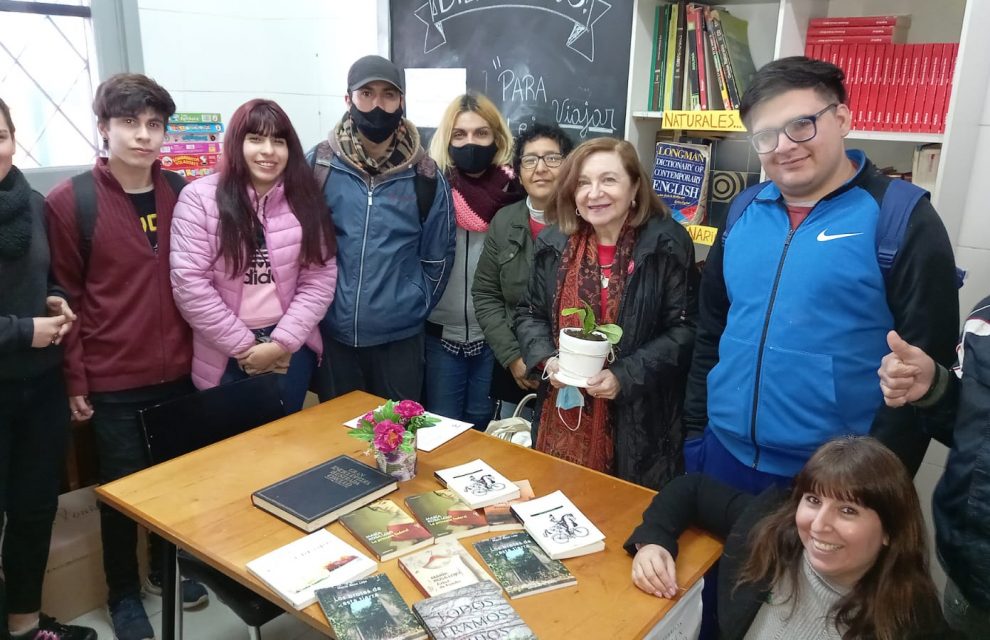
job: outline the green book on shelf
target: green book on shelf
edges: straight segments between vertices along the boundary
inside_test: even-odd
[[[551,560],[527,532],[518,532],[492,538],[474,543],[476,549],[490,569],[498,582],[512,599],[529,596],[548,591],[572,586],[576,584],[576,579],[559,560]]]

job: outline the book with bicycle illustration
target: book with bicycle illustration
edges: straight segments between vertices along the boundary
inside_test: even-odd
[[[456,494],[448,489],[439,489],[409,496],[405,500],[405,505],[416,520],[438,541],[447,537],[454,539],[487,532],[489,527],[482,511],[469,508]]]
[[[523,523],[524,528],[547,554],[551,559],[562,559],[580,556],[604,550],[604,534],[559,490],[548,495],[525,502],[514,504],[510,508]]]
[[[512,500],[519,497],[519,488],[481,459],[476,459],[468,463],[436,471],[434,475],[442,484],[459,496],[464,503],[474,510],[491,505]]]
[[[379,574],[371,577],[316,591],[318,601],[332,627],[336,640],[422,640],[428,638],[426,633],[408,607],[387,575]]]
[[[484,580],[493,581],[491,577],[461,544],[455,540],[447,540],[415,553],[399,558],[399,567],[419,590],[429,597],[443,594]]]
[[[313,532],[334,521],[342,515],[368,504],[395,490],[398,486],[395,478],[346,455],[339,456],[256,491],[250,496],[254,505],[307,532]]]
[[[576,579],[559,560],[551,559],[527,532],[517,532],[476,542],[474,546],[498,581],[512,600],[518,598],[576,585]]]
[[[520,496],[510,501],[503,502],[488,506],[483,509],[490,531],[514,531],[523,529],[522,523],[511,511],[511,504],[526,501],[536,497],[528,479],[514,482],[520,491]]]
[[[325,530],[320,530],[246,563],[246,569],[297,609],[302,609],[316,602],[315,591],[365,577],[375,572],[378,564],[347,543]]]
[[[433,639],[454,640],[476,640],[484,638],[503,638],[509,640],[536,640],[536,636],[501,593],[500,587],[492,582],[485,581],[464,587],[442,595],[425,599],[413,604],[413,611]]]
[[[340,517],[340,524],[382,562],[430,545],[434,543],[434,537],[426,528],[410,516],[391,500],[386,499],[377,501]]]

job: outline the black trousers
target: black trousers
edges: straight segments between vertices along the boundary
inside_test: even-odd
[[[56,513],[69,433],[69,408],[60,367],[37,377],[15,381],[0,381],[0,527],[6,522],[2,551],[6,598],[6,613],[32,613],[40,609],[43,580],[49,553],[53,521]]]
[[[367,347],[352,347],[324,336],[324,351],[321,376],[330,384],[320,384],[317,391],[322,402],[353,391],[359,390],[393,400],[410,399],[420,402],[422,396],[425,360],[425,334],[421,332],[414,336],[398,341]]]

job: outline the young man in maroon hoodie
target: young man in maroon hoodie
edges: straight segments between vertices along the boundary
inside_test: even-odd
[[[91,171],[59,184],[46,199],[52,274],[68,293],[79,318],[65,338],[64,370],[73,420],[92,419],[97,444],[100,482],[106,483],[149,466],[138,413],[141,409],[190,392],[191,332],[174,304],[169,279],[169,230],[179,184],[162,171],[158,158],[166,123],[176,107],[168,92],[152,80],[140,74],[118,74],[99,85],[93,105],[107,157],[99,158]],[[101,503],[102,543],[111,620],[117,640],[143,640],[155,637],[142,603],[136,552],[137,524]],[[200,584],[184,581],[183,602],[186,607],[203,605],[209,596]],[[160,593],[160,571],[153,570],[147,589]],[[152,568],[160,563],[161,553],[152,553]]]

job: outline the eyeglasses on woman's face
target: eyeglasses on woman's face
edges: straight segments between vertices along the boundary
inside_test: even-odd
[[[817,135],[817,120],[827,112],[837,107],[839,103],[831,103],[815,114],[796,118],[786,123],[783,127],[763,129],[754,133],[750,138],[753,147],[759,155],[770,153],[777,149],[781,131],[790,140],[795,143],[800,143],[809,141]]]
[[[523,155],[520,159],[520,164],[523,169],[531,170],[535,170],[541,159],[548,168],[558,168],[562,163],[564,159],[563,155],[559,153],[548,153],[541,155]]]

